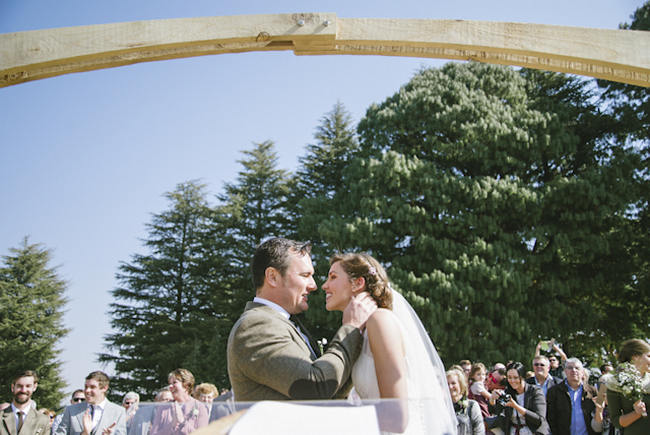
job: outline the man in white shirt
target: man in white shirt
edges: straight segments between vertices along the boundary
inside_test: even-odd
[[[86,378],[84,386],[84,394],[86,402],[75,404],[66,408],[62,421],[56,430],[55,435],[126,435],[126,417],[124,408],[107,400],[106,395],[109,385],[109,379],[107,375],[99,370],[89,374]]]
[[[46,434],[49,430],[49,417],[36,411],[32,406],[32,394],[36,391],[38,384],[38,376],[34,371],[28,370],[16,375],[11,385],[11,389],[13,397],[11,404],[2,411],[2,421],[0,425],[0,435]]]

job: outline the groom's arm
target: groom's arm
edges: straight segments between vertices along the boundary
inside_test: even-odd
[[[276,391],[290,399],[331,399],[349,378],[352,365],[360,353],[362,342],[362,337],[359,329],[351,325],[345,325],[340,328],[332,339],[326,352],[318,360],[312,361],[310,356],[291,334],[291,327],[281,319],[269,316],[262,312],[249,312],[243,316],[233,332],[229,346],[229,366],[237,366],[239,372],[251,381]],[[265,397],[253,398],[240,397],[235,388],[235,395],[238,400],[259,400]]]

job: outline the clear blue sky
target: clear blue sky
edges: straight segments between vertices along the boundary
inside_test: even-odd
[[[251,147],[251,143],[270,139],[276,143],[282,168],[294,170],[306,144],[313,142],[313,132],[320,119],[340,99],[358,122],[371,102],[380,102],[408,81],[421,66],[440,66],[444,61],[403,58],[348,56],[295,56],[290,52],[221,55],[148,63],[57,77],[0,89],[0,256],[27,236],[53,250],[53,264],[68,283],[68,305],[64,323],[72,330],[61,344],[64,376],[70,391],[82,385],[86,373],[99,368],[95,355],[103,350],[103,336],[110,331],[108,309],[118,264],[143,251],[141,242],[152,213],[162,212],[167,205],[161,195],[180,182],[201,178],[213,195],[219,192],[224,182],[233,181],[239,168],[240,151]],[[100,1],[76,0],[0,0],[0,33],[59,27],[167,18],[306,12],[334,12],[340,17],[369,17],[483,20],[537,23],[615,29],[643,4],[643,0],[496,0],[455,0],[295,1],[122,0]]]

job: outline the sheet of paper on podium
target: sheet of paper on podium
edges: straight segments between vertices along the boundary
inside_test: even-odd
[[[229,435],[247,435],[264,433],[265,435],[280,434],[306,434],[315,435],[348,434],[352,435],[365,434],[371,435],[380,434],[374,406],[320,406],[300,405],[283,402],[262,401],[252,406],[235,424],[230,430]]]

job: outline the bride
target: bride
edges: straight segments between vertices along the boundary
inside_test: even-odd
[[[437,435],[456,434],[456,419],[447,386],[444,367],[420,320],[403,296],[391,288],[385,270],[374,258],[367,254],[348,253],[334,255],[330,260],[330,268],[327,280],[322,286],[326,294],[326,310],[331,311],[343,311],[352,297],[365,291],[371,295],[379,307],[367,321],[362,351],[352,370],[352,379],[354,388],[361,399],[401,399],[386,404],[378,413],[381,429],[385,431],[410,434],[430,434]]]

